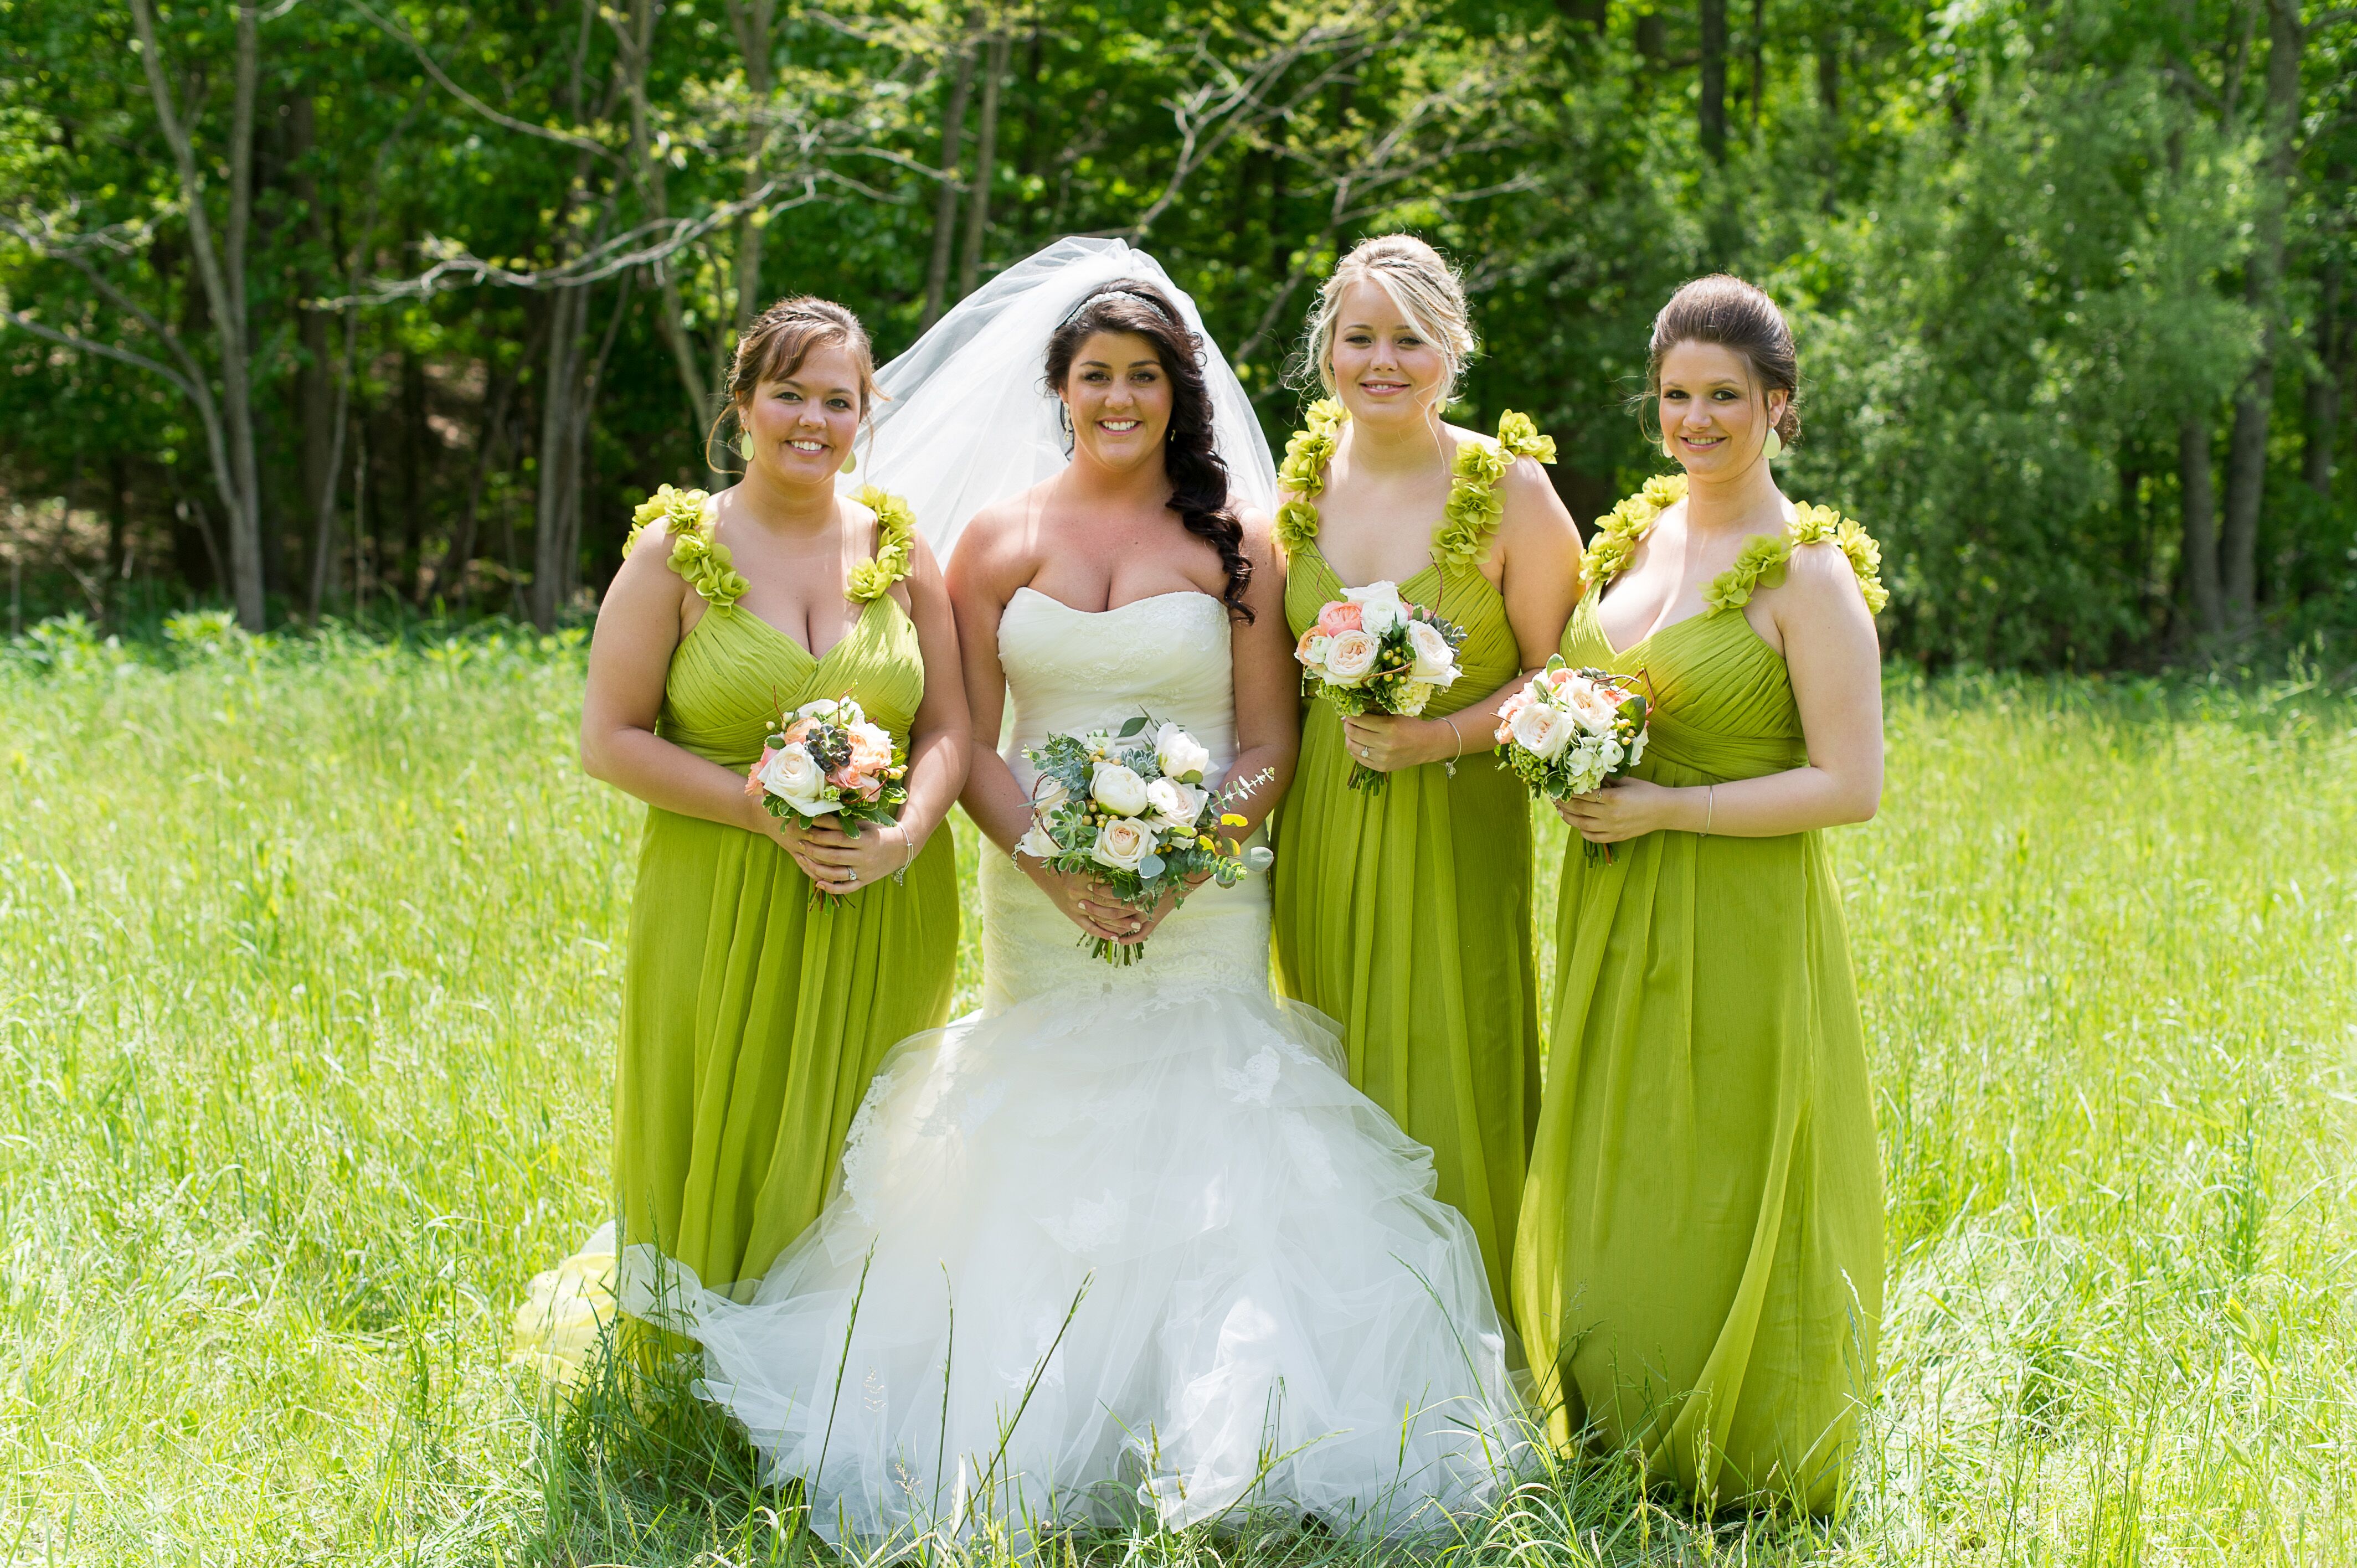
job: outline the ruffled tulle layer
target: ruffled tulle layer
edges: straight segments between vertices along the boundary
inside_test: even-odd
[[[1490,1498],[1523,1433],[1505,1342],[1466,1221],[1434,1197],[1429,1155],[1345,1080],[1327,1020],[1254,991],[1123,984],[1085,1000],[1057,991],[906,1042],[880,1073],[855,1125],[839,1189],[817,1225],[780,1258],[748,1304],[704,1291],[641,1247],[624,1257],[625,1307],[694,1336],[705,1350],[705,1392],[740,1417],[780,1480],[802,1477],[817,1530],[831,1541],[967,1529],[986,1517],[1026,1537],[1039,1529],[1156,1518],[1171,1528],[1265,1509],[1389,1537],[1436,1529]]]

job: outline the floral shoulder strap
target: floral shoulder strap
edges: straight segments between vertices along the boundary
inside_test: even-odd
[[[622,549],[627,559],[649,528],[661,523],[661,532],[672,542],[668,564],[705,600],[718,607],[731,607],[749,588],[746,578],[734,569],[732,553],[715,538],[708,494],[701,489],[680,489],[666,483],[634,510],[632,529]]]
[[[671,542],[669,564],[702,597],[719,607],[732,607],[748,590],[747,579],[734,569],[731,552],[715,539],[708,496],[703,489],[681,489],[665,484],[633,513],[633,527],[622,551],[627,559],[649,528],[659,523]],[[916,520],[905,499],[869,485],[851,498],[875,512],[878,523],[876,554],[856,564],[846,576],[845,597],[862,606],[880,597],[909,573]]]
[[[1869,609],[1878,614],[1888,603],[1888,591],[1879,579],[1880,549],[1861,526],[1830,508],[1801,504],[1782,534],[1752,536],[1741,548],[1735,564],[1707,585],[1703,596],[1709,613],[1744,607],[1760,584],[1772,587],[1780,585],[1793,549],[1824,540],[1837,544],[1848,560]],[[1628,567],[1636,548],[1652,529],[1661,513],[1686,496],[1687,478],[1681,473],[1650,478],[1639,493],[1625,499],[1598,522],[1583,560],[1591,592],[1597,591]]]
[[[1888,603],[1889,593],[1879,578],[1880,550],[1878,542],[1858,524],[1828,507],[1802,504],[1796,507],[1796,516],[1781,535],[1759,535],[1748,540],[1739,552],[1736,563],[1706,588],[1704,597],[1712,613],[1746,606],[1758,585],[1776,586],[1782,582],[1792,551],[1805,544],[1826,541],[1837,546],[1847,559],[1870,613],[1879,613]]]
[[[1497,483],[1519,458],[1526,456],[1547,465],[1557,460],[1555,439],[1540,434],[1529,416],[1511,410],[1502,413],[1495,442],[1469,441],[1460,446],[1452,465],[1454,480],[1432,548],[1433,559],[1444,570],[1472,570],[1485,554],[1503,511],[1503,500],[1496,492]]]
[[[911,546],[915,532],[915,516],[907,500],[870,484],[857,490],[851,499],[876,513],[877,532],[875,555],[856,564],[846,577],[845,595],[852,602],[865,605],[885,596],[893,585],[906,577],[912,568]]]
[[[1452,464],[1452,486],[1432,543],[1433,561],[1444,570],[1470,568],[1481,559],[1504,508],[1495,486],[1516,459],[1526,456],[1544,464],[1556,461],[1554,438],[1540,435],[1529,416],[1509,410],[1502,414],[1495,442],[1471,440],[1461,445]],[[1324,489],[1326,471],[1349,416],[1339,400],[1324,399],[1310,405],[1304,428],[1290,436],[1278,474],[1279,489],[1291,497],[1279,507],[1274,522],[1276,541],[1289,557],[1318,534],[1321,521],[1316,500]]]

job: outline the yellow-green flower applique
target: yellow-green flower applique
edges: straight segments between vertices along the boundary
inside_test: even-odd
[[[1324,472],[1337,448],[1347,414],[1339,400],[1323,399],[1312,403],[1305,417],[1305,427],[1289,436],[1284,459],[1278,469],[1278,489],[1292,498],[1280,504],[1273,522],[1276,541],[1288,557],[1317,536],[1321,522],[1315,500],[1324,489]]]
[[[1610,512],[1598,520],[1582,562],[1590,585],[1599,587],[1629,566],[1637,546],[1651,531],[1660,513],[1686,495],[1686,478],[1683,472],[1650,478],[1638,494],[1622,499]]]
[[[634,511],[632,531],[623,550],[627,558],[644,532],[661,523],[661,532],[672,541],[668,564],[706,601],[719,607],[732,607],[749,588],[747,580],[734,569],[731,551],[717,542],[709,513],[709,497],[701,489],[681,489],[665,484]]]
[[[851,498],[873,511],[877,519],[877,546],[874,556],[855,565],[846,577],[846,597],[856,603],[866,604],[884,596],[893,585],[908,575],[912,566],[911,545],[916,532],[913,511],[905,499],[872,485],[862,488]]]

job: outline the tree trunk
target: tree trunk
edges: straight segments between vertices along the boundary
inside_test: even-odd
[[[2182,562],[2190,617],[2200,636],[2214,639],[2224,631],[2225,621],[2220,585],[2211,434],[2206,419],[2196,414],[2181,420],[2179,434],[2179,468],[2182,503]]]
[[[975,37],[979,25],[979,10],[968,10],[964,35],[959,46],[953,79],[943,110],[942,148],[924,309],[920,330],[938,320],[945,306],[960,190],[959,160],[966,107],[972,81]]]
[[[199,397],[199,412],[208,425],[215,478],[228,520],[229,587],[240,623],[252,631],[264,628],[265,615],[260,532],[258,466],[251,392],[244,256],[252,214],[254,103],[259,74],[258,16],[253,0],[239,0],[235,7],[235,46],[231,132],[226,155],[230,175],[230,199],[225,231],[217,250],[194,145],[169,83],[150,0],[129,0],[151,102],[175,162],[192,253],[217,343],[221,392],[218,414]]]
[[[987,229],[996,165],[1000,86],[1007,68],[1011,39],[1003,28],[989,38],[982,91],[977,148],[958,285],[959,297],[971,294],[978,283],[983,249]]]
[[[766,105],[775,88],[773,59],[775,0],[728,0],[728,14],[737,37],[748,90],[759,107]],[[760,280],[765,227],[749,215],[737,224],[734,326],[740,338],[762,306]],[[768,134],[765,122],[757,112],[752,124],[742,190],[748,197],[762,182]]]
[[[1716,163],[1724,163],[1726,154],[1727,48],[1727,0],[1700,0],[1700,91],[1697,109],[1699,135],[1704,151]]]
[[[2226,615],[2235,631],[2248,630],[2256,621],[2255,546],[2264,493],[2276,366],[2286,334],[2281,295],[2287,209],[2296,172],[2303,31],[2289,0],[2266,0],[2269,47],[2265,108],[2266,153],[2251,252],[2245,264],[2245,299],[2263,321],[2260,352],[2237,395],[2230,443],[2220,574]]]
[[[1760,133],[1762,110],[1764,63],[1764,47],[1766,27],[1765,10],[1766,0],[1753,0],[1749,55],[1749,113],[1751,140],[1756,144]]]
[[[2343,273],[2338,259],[2327,263],[2321,280],[2317,315],[2317,370],[2308,379],[2305,390],[2303,479],[2312,491],[2326,501],[2331,499],[2343,377],[2351,332],[2342,309]]]
[[[540,393],[541,423],[535,490],[535,530],[533,575],[528,599],[532,619],[543,631],[552,628],[566,600],[565,564],[568,494],[574,454],[574,406],[577,399],[587,287],[575,285],[556,290],[552,300],[550,336]]]

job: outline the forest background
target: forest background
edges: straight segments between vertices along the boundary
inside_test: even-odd
[[[1793,316],[1803,350],[1805,439],[1782,468],[1790,490],[1857,514],[1887,543],[1891,650],[1929,664],[2108,668],[2309,649],[2329,672],[2357,651],[2357,495],[2346,453],[2357,356],[2357,10],[2277,0],[1779,0],[1256,3],[679,0],[0,1],[0,527],[14,630],[61,611],[133,630],[200,600],[231,605],[245,624],[505,613],[546,626],[585,611],[617,563],[631,506],[658,483],[715,483],[705,448],[736,330],[764,302],[807,290],[860,311],[888,357],[979,281],[1062,233],[1116,233],[1150,248],[1198,299],[1277,437],[1300,411],[1289,365],[1318,281],[1358,236],[1400,227],[1429,236],[1465,267],[1486,349],[1464,392],[1467,421],[1525,409],[1561,443],[1555,480],[1583,524],[1660,464],[1631,413],[1651,315],[1683,278],[1723,267],[1763,283]]]

